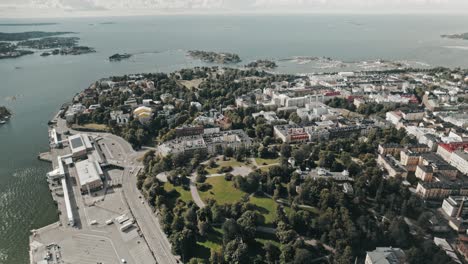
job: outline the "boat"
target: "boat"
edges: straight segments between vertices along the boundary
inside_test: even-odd
[[[0,119],[0,124],[5,124],[6,122],[7,121],[1,120]]]

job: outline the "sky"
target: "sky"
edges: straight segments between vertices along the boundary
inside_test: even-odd
[[[28,17],[95,16],[147,15],[152,14],[231,13],[332,13],[433,13],[468,13],[468,0],[0,0],[0,18],[17,17]]]

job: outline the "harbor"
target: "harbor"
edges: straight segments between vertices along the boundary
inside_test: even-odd
[[[128,205],[122,187],[123,177],[131,177],[135,175],[124,169],[122,165],[124,154],[112,143],[104,136],[79,133],[75,131],[69,131],[64,120],[57,116],[50,124],[49,131],[50,150],[39,154],[38,159],[51,163],[53,169],[47,175],[47,181],[54,201],[59,211],[59,221],[44,227],[32,230],[29,241],[30,247],[30,263],[46,264],[71,263],[144,263],[156,263],[155,258],[146,241]],[[138,168],[131,168],[131,172],[137,172]],[[106,157],[112,157],[109,161]]]

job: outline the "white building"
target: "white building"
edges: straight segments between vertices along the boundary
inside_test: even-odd
[[[190,106],[193,106],[197,108],[197,110],[201,111],[202,109],[202,104],[198,102],[190,102]]]
[[[397,125],[400,121],[402,118],[401,113],[398,111],[391,111],[386,113],[386,120],[390,122],[394,125]]]
[[[466,175],[468,175],[468,154],[467,150],[457,150],[453,151],[450,157],[450,164],[455,167],[462,173]]]
[[[79,158],[83,157],[87,155],[87,151],[93,149],[93,147],[90,139],[88,135],[84,134],[75,134],[77,135],[73,135],[68,138],[69,146],[71,150],[73,159],[74,158]]]
[[[124,125],[128,123],[129,122],[130,114],[124,114],[123,111],[119,111],[121,110],[117,111],[111,111],[110,115],[111,119],[111,120],[115,120],[118,125]]]
[[[365,264],[400,264],[407,263],[406,260],[406,256],[403,250],[399,248],[385,247],[379,247],[375,249],[377,250],[367,252],[365,262]]]
[[[468,197],[464,196],[450,196],[444,200],[442,205],[442,209],[447,216],[452,217],[456,217],[459,212],[460,208],[461,208],[460,214],[459,217],[463,217],[467,215],[468,211]]]
[[[73,122],[76,115],[82,113],[86,110],[86,109],[87,108],[80,103],[79,104],[75,104],[69,107],[65,114],[66,121],[70,123],[71,122]]]
[[[98,162],[96,161],[93,162],[88,160],[84,160],[82,161],[76,162],[75,166],[77,171],[78,179],[80,186],[82,192],[86,192],[103,188],[103,183],[101,178],[104,174]]]

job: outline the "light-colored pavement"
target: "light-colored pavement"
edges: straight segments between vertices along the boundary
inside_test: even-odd
[[[156,216],[153,212],[149,205],[140,198],[141,194],[136,187],[136,174],[144,167],[136,160],[144,154],[144,152],[135,152],[127,141],[117,136],[110,134],[99,134],[105,139],[112,141],[121,149],[121,153],[124,153],[123,158],[124,171],[122,188],[124,195],[126,201],[143,234],[145,239],[152,251],[158,263],[171,264],[177,263],[176,257],[172,254],[170,244],[165,234],[162,229]]]
[[[192,197],[193,200],[198,207],[202,208],[206,206],[205,204],[201,198],[198,192],[198,190],[194,181],[194,176],[190,177],[190,189]]]
[[[157,217],[150,206],[142,199],[142,195],[136,186],[137,181],[136,176],[143,167],[138,158],[144,155],[145,151],[139,152],[134,151],[130,144],[122,138],[109,133],[95,133],[85,132],[88,134],[101,137],[100,143],[106,144],[103,150],[107,157],[109,157],[108,162],[119,166],[124,167],[122,182],[122,186],[123,200],[128,206],[141,231],[142,235],[155,258],[158,264],[174,264],[178,263],[177,258],[172,253],[170,244],[160,225]],[[83,133],[69,129],[67,129],[75,133]],[[66,131],[66,128],[61,129]]]

